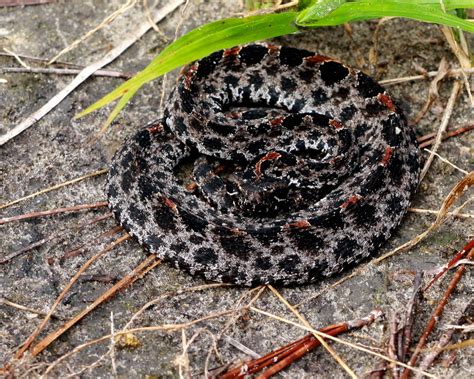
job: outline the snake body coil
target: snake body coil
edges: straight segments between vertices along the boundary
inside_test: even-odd
[[[417,186],[420,159],[416,140],[402,113],[382,87],[371,78],[330,58],[303,50],[269,45],[249,45],[216,52],[184,69],[166,107],[164,118],[138,131],[116,154],[110,168],[108,183],[109,204],[121,225],[143,245],[160,257],[193,274],[203,274],[207,279],[246,285],[265,283],[296,284],[308,283],[335,274],[376,252],[399,223]]]

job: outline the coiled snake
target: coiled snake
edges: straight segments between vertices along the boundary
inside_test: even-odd
[[[415,137],[401,111],[378,83],[363,73],[327,57],[299,49],[269,45],[247,45],[217,52],[184,68],[176,86],[171,94],[162,119],[141,129],[116,153],[110,168],[108,182],[109,204],[120,224],[143,245],[160,257],[193,274],[201,274],[211,280],[248,285],[265,283],[298,284],[312,282],[339,272],[376,252],[399,223],[417,186],[420,156]]]

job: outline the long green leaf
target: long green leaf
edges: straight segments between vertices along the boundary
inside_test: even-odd
[[[313,0],[312,5],[308,5],[304,8],[306,8],[305,13],[312,18],[317,18],[319,19],[324,17],[339,7],[344,3],[348,2],[348,0]]]
[[[431,5],[435,6],[440,9],[444,9],[448,11],[455,9],[470,8],[474,8],[474,0],[441,0],[443,1],[437,0],[381,0],[380,3],[402,3],[414,6],[423,5]],[[356,0],[356,2],[360,2],[373,3],[373,0]]]
[[[383,17],[402,17],[425,22],[447,25],[453,27],[458,27],[469,32],[474,33],[474,23],[444,12],[439,8],[427,2],[421,5],[415,5],[406,1],[377,1],[361,0],[363,1],[345,3],[325,17],[320,19],[314,17],[309,8],[301,12],[296,21],[299,26],[309,27],[324,26],[333,26],[348,22],[365,20]],[[458,5],[465,4],[460,1],[456,2],[452,1]]]
[[[378,3],[402,3],[414,6],[421,6],[430,5],[438,7],[440,9],[444,9],[448,11],[455,9],[470,8],[474,8],[474,0],[441,0],[443,1],[437,0],[379,0]],[[353,2],[359,2],[374,3],[374,0],[356,0]]]
[[[307,5],[302,13],[306,18],[311,19],[320,19],[326,16],[339,7],[348,0],[315,0],[317,1],[312,1],[312,5]]]
[[[117,104],[116,105],[113,110],[109,115],[105,123],[102,127],[100,133],[102,133],[106,131],[109,125],[110,125],[120,112],[127,104],[135,94],[137,92],[138,88],[137,88],[133,90],[130,90],[120,97]]]
[[[302,10],[311,6],[315,4],[314,3],[318,0],[299,0],[298,5],[298,10]]]
[[[298,30],[294,22],[298,12],[286,12],[277,14],[267,14],[244,18],[234,18],[217,21],[196,29],[185,35],[169,46],[159,55],[142,71],[126,82],[80,113],[77,117],[81,117],[127,94],[134,93],[144,84],[178,67],[204,57],[220,49],[232,47],[241,44],[297,32]],[[114,110],[114,114],[118,114],[125,104],[121,101]]]
[[[308,0],[304,7],[300,7],[300,11],[306,8],[308,13],[311,12],[310,8],[320,9],[329,8],[338,8],[334,6],[337,3],[358,3],[384,4],[391,3],[396,4],[398,3],[407,4],[415,7],[429,5],[435,6],[440,9],[444,9],[448,11],[456,9],[470,8],[474,8],[474,0],[401,0],[329,0]]]

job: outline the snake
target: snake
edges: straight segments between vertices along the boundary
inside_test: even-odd
[[[217,51],[183,68],[165,106],[162,117],[140,128],[116,152],[110,165],[107,183],[108,203],[120,225],[150,252],[192,275],[199,275],[207,280],[249,286],[264,284],[298,285],[320,281],[355,265],[377,253],[402,220],[417,187],[420,168],[420,154],[414,132],[401,109],[383,87],[369,76],[332,58],[302,49],[268,44],[250,44]]]

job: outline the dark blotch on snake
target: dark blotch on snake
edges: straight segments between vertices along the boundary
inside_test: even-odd
[[[220,241],[224,250],[231,256],[235,256],[245,261],[249,258],[250,254],[251,248],[248,242],[241,236],[225,236],[220,238]]]
[[[206,229],[208,225],[207,221],[199,217],[188,212],[182,212],[181,211],[180,216],[184,224],[191,230],[195,232],[203,234]]]
[[[357,243],[355,240],[348,238],[344,238],[337,243],[337,245],[336,249],[338,250],[342,257],[350,257],[353,255],[354,249],[355,251],[357,247]]]
[[[291,78],[289,77],[282,77],[281,80],[281,87],[283,91],[287,91],[289,92],[295,90],[295,89],[297,86],[296,82]]]
[[[321,88],[318,88],[312,91],[313,100],[318,104],[322,104],[328,101],[328,97],[326,92]]]
[[[366,106],[366,111],[368,116],[372,116],[376,117],[382,111],[383,111],[386,106],[383,104],[377,101],[373,101],[375,102],[368,103]]]
[[[216,52],[202,59],[199,63],[198,69],[197,71],[197,75],[201,77],[206,77],[214,71],[217,65],[220,61],[223,55]]]
[[[389,115],[388,119],[381,121],[382,132],[384,137],[391,146],[397,146],[400,142],[401,135],[401,130],[398,126],[399,119],[394,113],[393,115]]]
[[[341,121],[345,122],[346,121],[350,121],[353,117],[357,111],[356,107],[353,105],[351,105],[344,108],[342,109],[340,117],[341,117]]]
[[[292,274],[296,272],[295,267],[300,263],[301,259],[296,255],[290,255],[282,259],[278,264],[278,265],[284,272],[288,274]]]
[[[246,46],[242,47],[239,53],[240,58],[243,64],[252,65],[260,62],[268,52],[268,49],[263,46],[257,45],[248,45],[250,46]]]
[[[197,263],[204,265],[212,264],[216,263],[218,258],[217,256],[212,249],[208,248],[199,248],[196,252],[194,256]]]
[[[334,84],[339,82],[345,78],[349,74],[349,70],[341,64],[337,62],[333,61],[325,62],[320,66],[321,76],[322,80],[324,81],[326,85],[331,86]]]
[[[317,236],[310,230],[302,230],[298,231],[295,231],[293,235],[293,239],[295,243],[299,250],[304,251],[313,251],[318,250],[324,247],[324,242],[321,238]]]
[[[356,86],[357,89],[363,97],[368,98],[376,96],[380,93],[384,93],[384,90],[375,80],[360,71],[357,76],[358,82]]]
[[[303,64],[303,58],[314,55],[311,52],[294,48],[288,47],[281,47],[280,54],[280,58],[281,64],[290,66],[291,67],[297,66]]]
[[[358,225],[362,227],[366,227],[372,225],[376,222],[375,216],[376,212],[376,208],[372,205],[367,203],[363,203],[363,199],[361,203],[355,204],[356,210],[353,214],[354,214],[355,220]]]

